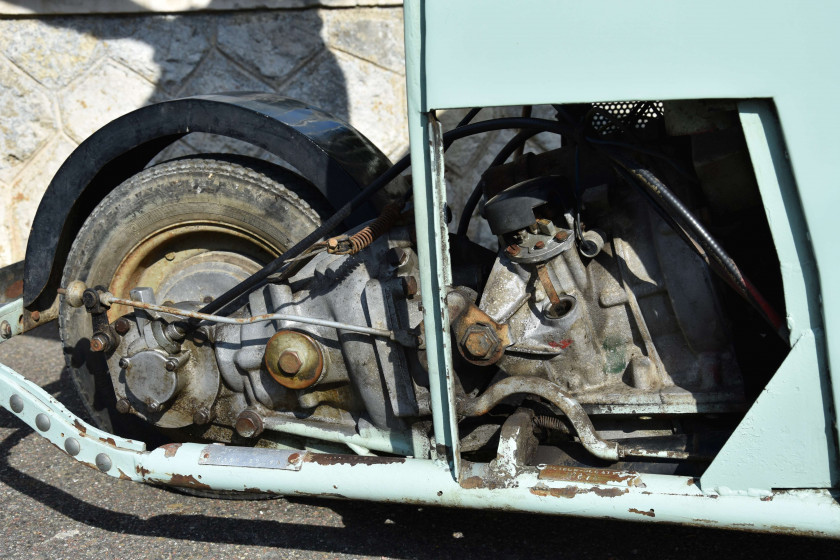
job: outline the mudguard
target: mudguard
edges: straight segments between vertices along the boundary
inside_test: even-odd
[[[120,117],[99,130],[81,144],[64,162],[44,194],[33,222],[25,257],[23,300],[28,310],[43,312],[34,316],[42,323],[52,318],[53,313],[43,314],[54,304],[56,288],[71,244],[88,215],[105,196],[123,181],[139,171],[167,146],[189,133],[196,132],[210,133],[248,142],[275,154],[294,167],[324,194],[335,207],[341,206],[390,166],[388,158],[354,128],[321,110],[279,95],[263,93],[230,93],[190,97],[147,106]],[[349,226],[374,216],[373,208],[363,208],[349,218]]]

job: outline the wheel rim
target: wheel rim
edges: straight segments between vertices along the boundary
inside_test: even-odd
[[[128,297],[131,289],[141,286],[153,288],[159,303],[166,302],[198,301],[207,303],[259,270],[262,265],[278,255],[281,250],[253,232],[228,224],[210,221],[189,221],[162,228],[149,235],[132,248],[117,266],[107,289],[118,297]],[[131,308],[115,305],[107,313],[110,322],[130,312]]]

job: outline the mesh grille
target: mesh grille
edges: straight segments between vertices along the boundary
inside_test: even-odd
[[[595,109],[591,122],[593,128],[599,135],[607,135],[636,130],[649,129],[655,120],[660,119],[664,116],[664,104],[660,101],[621,101],[617,102],[594,103],[593,108]]]

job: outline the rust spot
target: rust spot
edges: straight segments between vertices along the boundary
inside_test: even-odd
[[[6,288],[5,293],[5,297],[8,299],[15,299],[22,296],[23,288],[23,279],[14,282]]]
[[[649,511],[645,511],[639,510],[635,508],[631,508],[628,510],[630,513],[634,513],[650,517],[655,517],[654,509],[650,509]]]
[[[570,339],[564,339],[559,342],[553,341],[549,341],[548,344],[553,348],[565,349],[569,347],[574,342]]]
[[[300,491],[295,491],[294,494],[298,496],[309,497],[320,497],[342,499],[348,499],[346,496],[338,493],[332,493],[328,492],[322,493],[312,493]]]
[[[692,486],[696,484],[696,479],[692,478],[689,478],[686,484],[689,486]]]
[[[180,443],[173,443],[171,444],[166,444],[160,447],[164,450],[164,456],[168,458],[174,457],[182,444]]]
[[[118,468],[119,475],[119,479],[122,480],[132,480],[131,477],[124,472],[120,469]]]
[[[629,489],[613,487],[608,488],[604,488],[594,487],[590,491],[601,497],[616,497],[629,492]]]
[[[114,439],[110,437],[106,437],[108,438],[99,438],[100,441],[109,445],[116,447],[116,444]]]
[[[300,458],[300,454],[298,453],[294,453],[289,456],[288,461],[289,463],[293,463],[297,462]]]
[[[764,502],[768,502],[773,500],[774,497],[775,496],[771,494],[771,495],[761,497],[760,500]]]
[[[405,463],[406,459],[396,457],[358,456],[354,455],[326,454],[310,453],[304,459],[305,462],[313,463],[321,465],[337,465],[342,464],[354,466],[355,465],[377,465]],[[288,459],[292,462],[292,456]]]
[[[136,465],[135,470],[140,476],[145,477],[151,472],[150,470],[145,468],[141,465]]]
[[[465,489],[469,489],[484,488],[486,487],[483,479],[479,476],[472,476],[462,480],[460,483],[460,486]]]
[[[191,475],[187,475],[173,474],[170,480],[170,485],[181,487],[205,489],[210,489],[210,486],[197,480],[196,478]]]
[[[632,487],[646,487],[637,473],[630,471],[621,471],[606,469],[601,469],[574,467],[558,465],[548,465],[540,471],[538,478],[542,480],[555,480],[586,483],[591,484],[625,484]]]
[[[593,493],[601,497],[616,497],[628,493],[630,489],[613,487],[609,488],[594,487],[592,488],[583,488],[575,486],[568,486],[560,488],[550,488],[546,486],[539,486],[530,488],[530,492],[535,495],[542,496],[549,496],[563,498],[574,498],[577,494]]]
[[[82,434],[86,434],[86,427],[78,420],[74,420],[73,426]]]

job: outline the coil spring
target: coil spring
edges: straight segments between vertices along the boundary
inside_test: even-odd
[[[549,430],[558,431],[562,433],[569,433],[570,431],[567,425],[559,418],[550,416],[540,415],[534,417],[534,424],[539,427]]]
[[[369,246],[375,240],[390,229],[399,217],[401,209],[401,205],[394,203],[390,203],[385,206],[379,216],[362,229],[348,238],[350,247],[345,250],[336,250],[334,254],[343,254],[354,255]]]

